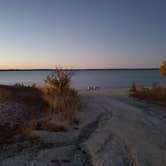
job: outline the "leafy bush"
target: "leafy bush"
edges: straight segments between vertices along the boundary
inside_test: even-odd
[[[61,93],[63,93],[65,90],[70,88],[71,78],[72,75],[71,72],[66,71],[62,69],[58,69],[58,67],[51,75],[47,76],[46,80],[45,81],[46,85],[47,84]]]

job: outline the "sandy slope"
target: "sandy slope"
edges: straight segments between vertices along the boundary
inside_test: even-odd
[[[15,150],[19,147],[8,147],[3,154],[0,152],[0,166],[45,166],[97,166],[166,166],[166,109],[153,105],[142,103],[128,98],[127,95],[126,90],[110,90],[99,90],[90,92],[88,91],[80,91],[81,103],[80,121],[81,121],[80,125],[78,129],[74,127],[67,132],[56,133],[43,131],[35,131],[36,134],[40,135],[42,141],[35,145],[32,146],[28,145],[20,152],[20,150]]]

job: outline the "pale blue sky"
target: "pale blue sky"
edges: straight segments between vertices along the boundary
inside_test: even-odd
[[[160,63],[166,58],[166,0],[0,0],[0,68],[52,68],[58,65],[58,66],[70,68],[130,68],[159,67]]]

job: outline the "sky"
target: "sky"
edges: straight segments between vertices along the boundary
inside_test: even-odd
[[[166,0],[0,0],[0,69],[25,69],[54,68],[58,66],[65,68],[145,68],[157,68],[166,58]]]

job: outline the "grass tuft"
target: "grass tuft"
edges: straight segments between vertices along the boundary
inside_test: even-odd
[[[136,86],[136,90],[131,94],[130,92],[129,95],[131,96],[139,99],[142,100],[149,102],[155,103],[163,106],[166,106],[166,87],[154,86],[150,88],[147,88]]]

